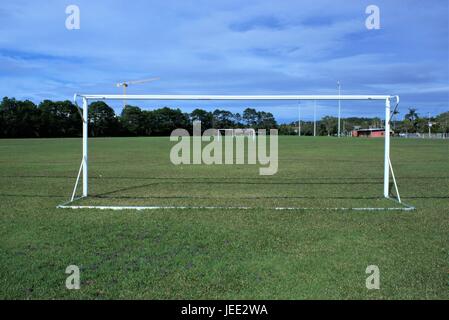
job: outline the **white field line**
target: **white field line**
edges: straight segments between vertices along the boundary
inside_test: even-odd
[[[356,207],[354,208],[338,207],[316,208],[312,207],[269,207],[265,208],[257,207],[234,207],[212,206],[118,206],[74,205],[60,205],[56,208],[69,209],[88,209],[111,210],[135,210],[139,211],[144,210],[195,210],[193,209],[202,210],[256,210],[256,209],[284,211],[295,211],[293,210],[302,211],[318,210],[331,211],[410,211],[415,210],[415,207],[410,206],[398,207],[378,207],[374,208],[368,207]]]

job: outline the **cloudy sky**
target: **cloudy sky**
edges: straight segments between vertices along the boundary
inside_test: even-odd
[[[249,0],[145,1],[24,1],[17,0],[0,2],[0,95],[38,101],[45,99],[71,99],[74,93],[122,93],[115,85],[116,81],[140,79],[156,76],[162,78],[155,82],[130,86],[129,93],[230,94],[335,94],[337,79],[342,82],[342,94],[397,94],[401,96],[401,111],[403,116],[408,107],[416,107],[421,115],[433,114],[449,110],[449,9],[447,0],[405,0],[383,1],[373,0],[253,1]],[[263,103],[235,102],[146,102],[138,103],[145,108],[153,108],[165,105],[180,107],[187,112],[195,107],[210,108],[226,108],[236,112],[249,105],[273,112],[280,122],[297,119],[298,104],[290,102]],[[342,116],[383,116],[383,106],[373,102],[361,103],[342,104]],[[368,30],[364,24],[367,17],[365,10],[370,3],[380,7],[380,30]],[[80,8],[80,30],[66,29],[66,7],[73,4]],[[337,102],[318,103],[318,115],[337,115]],[[302,102],[303,117],[311,119],[313,112],[313,102]],[[120,104],[111,103],[119,112]]]

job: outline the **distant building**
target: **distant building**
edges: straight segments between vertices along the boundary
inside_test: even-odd
[[[385,129],[383,128],[371,128],[367,129],[355,128],[354,129],[352,132],[352,137],[373,137],[371,138],[380,137],[384,137],[385,135]],[[394,134],[394,133],[391,129],[390,132],[390,136]]]

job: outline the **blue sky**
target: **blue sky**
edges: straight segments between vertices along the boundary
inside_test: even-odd
[[[45,99],[71,99],[74,93],[121,93],[114,83],[124,80],[132,80],[158,76],[161,80],[129,87],[129,93],[268,94],[336,94],[336,80],[342,81],[342,94],[397,94],[401,96],[401,115],[410,107],[416,107],[422,115],[433,114],[449,110],[449,9],[447,0],[418,1],[412,0],[379,1],[375,0],[253,1],[249,0],[203,1],[21,1],[2,1],[0,5],[0,95],[38,101]],[[290,102],[255,103],[239,102],[147,102],[138,103],[145,108],[153,108],[166,105],[180,107],[187,112],[196,107],[211,109],[219,107],[237,112],[249,106],[273,112],[280,122],[297,119],[297,104]],[[342,104],[342,116],[383,116],[383,106],[372,102],[364,103]],[[66,6],[76,4],[81,10],[81,30],[66,30]],[[380,30],[368,30],[365,26],[365,8],[372,3],[380,8]],[[337,102],[318,103],[318,115],[337,115]],[[303,117],[311,120],[313,102],[303,102]],[[119,111],[120,104],[109,103]]]

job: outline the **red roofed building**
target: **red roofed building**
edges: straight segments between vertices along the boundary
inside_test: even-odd
[[[371,138],[380,137],[384,137],[385,135],[385,129],[383,128],[370,128],[368,129],[354,129],[352,132],[352,137],[373,137]],[[391,137],[394,133],[391,129],[390,134]]]

